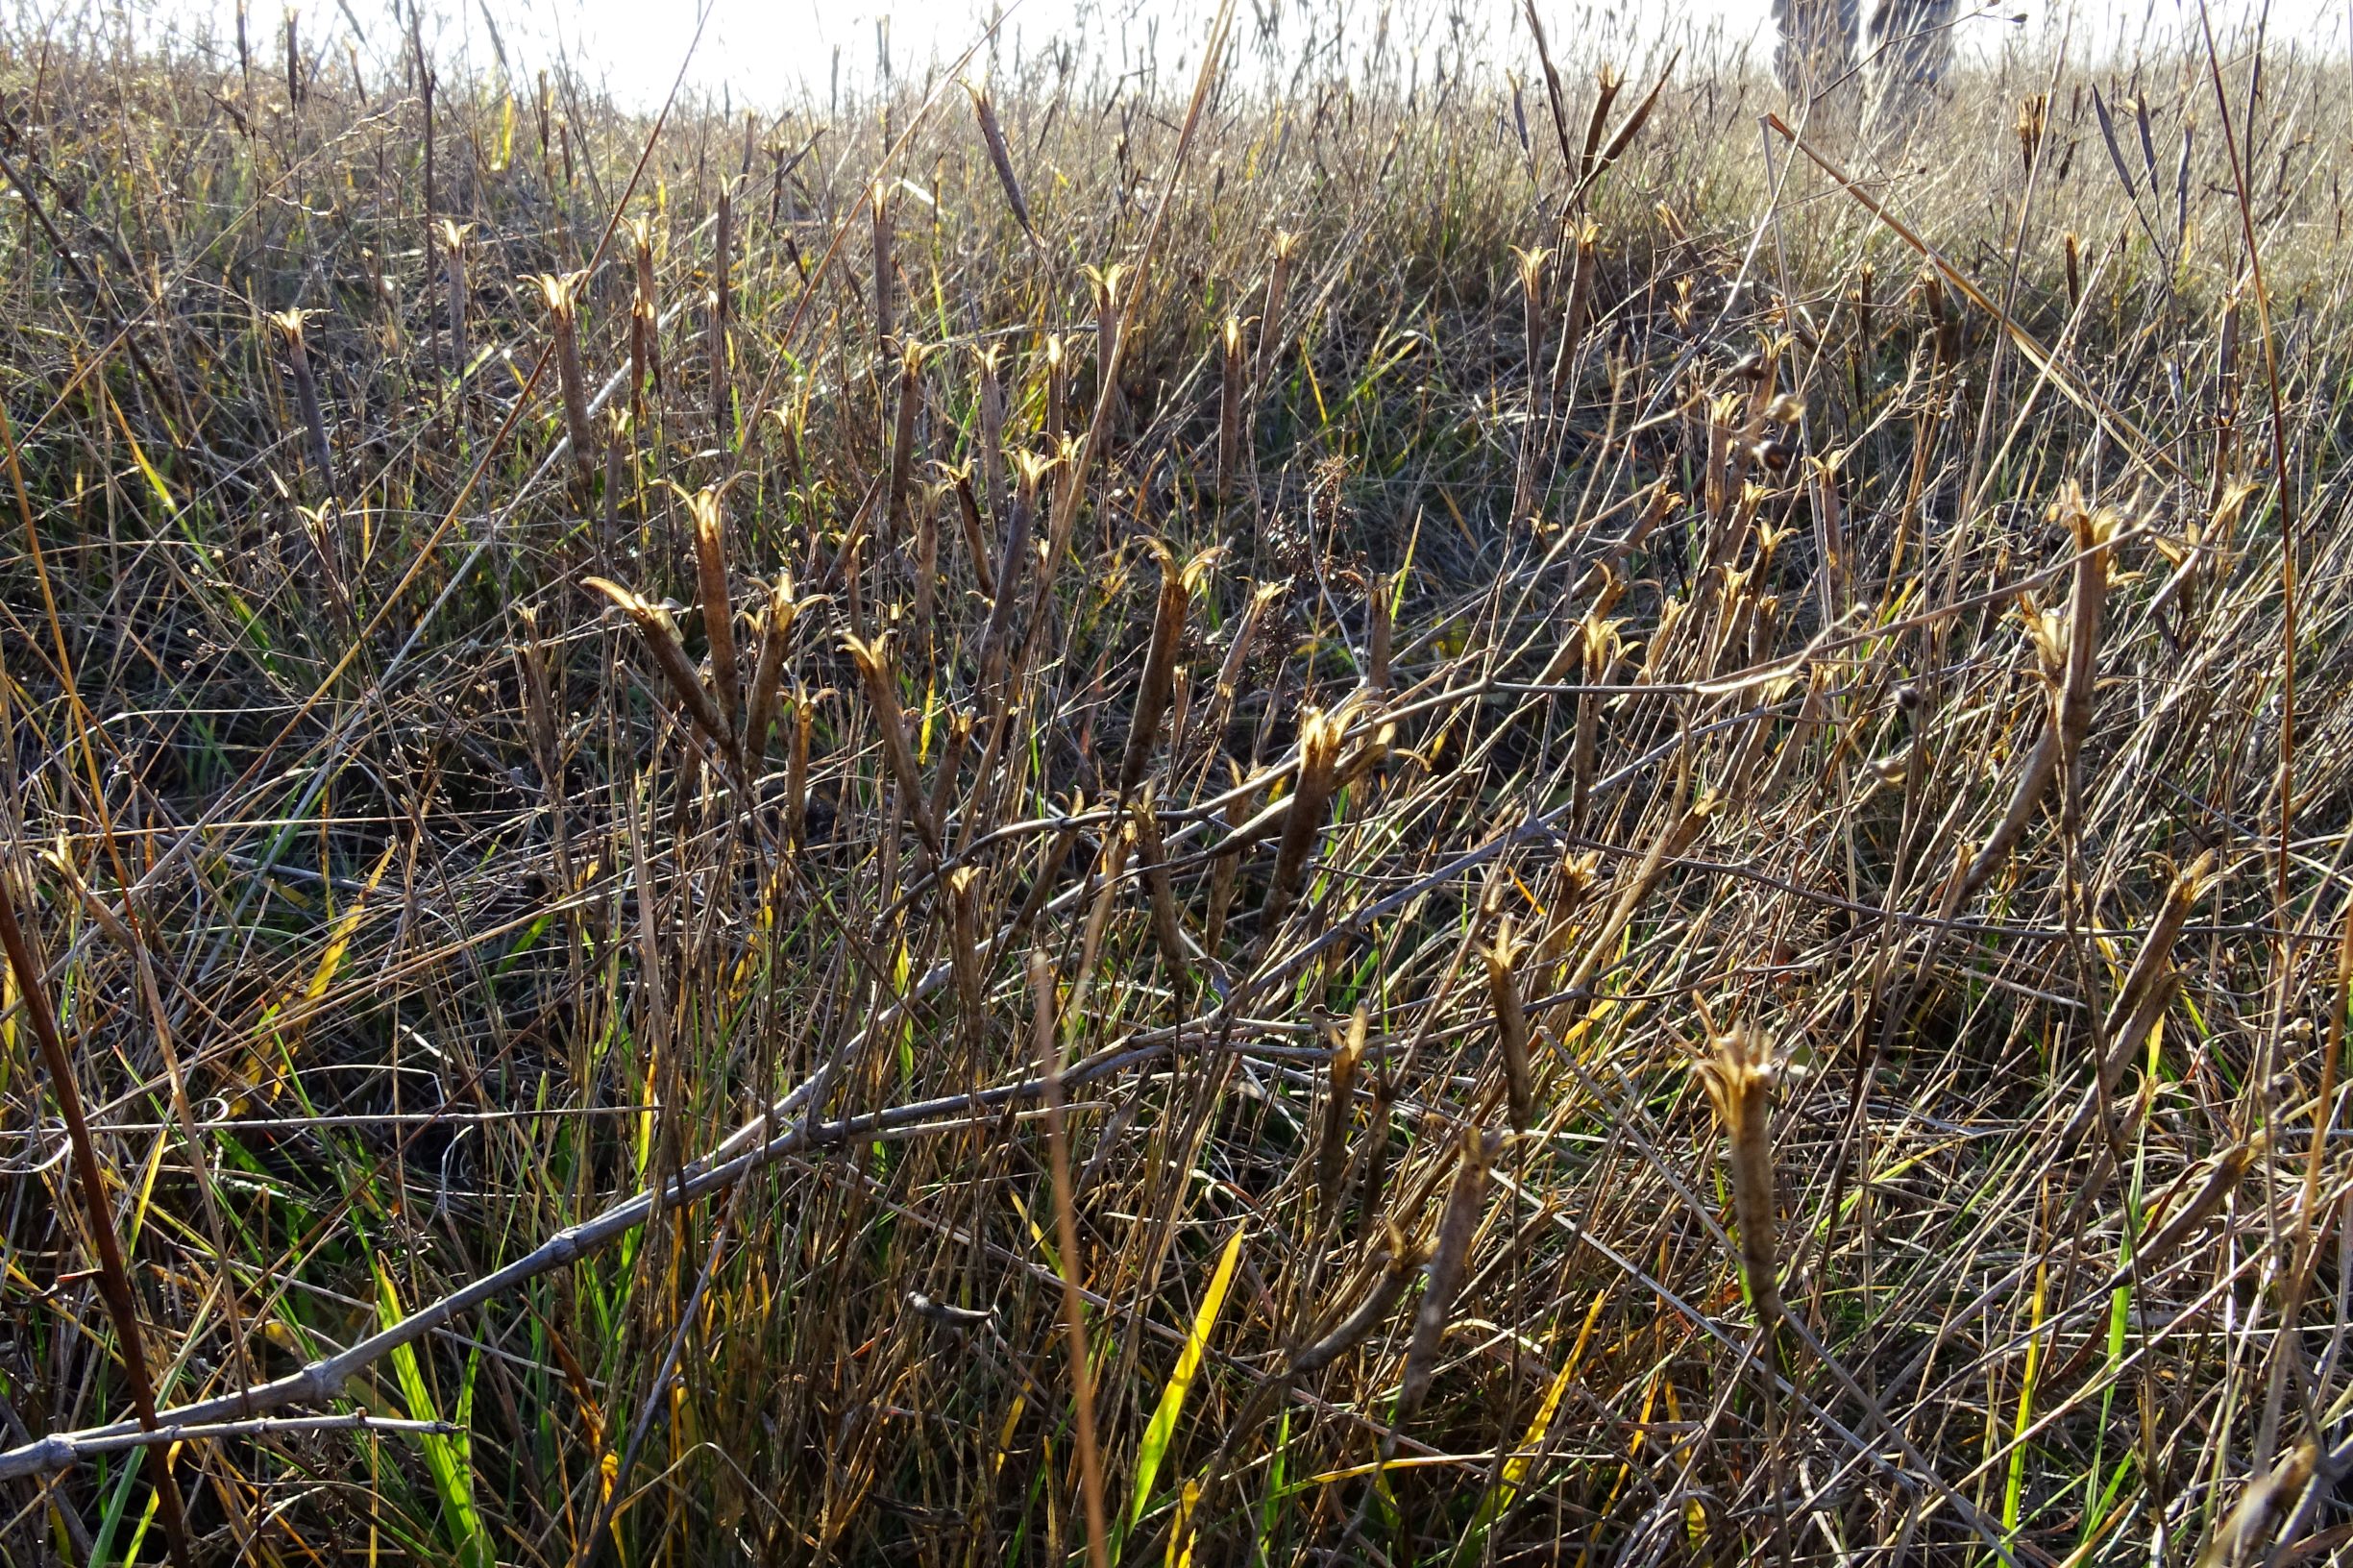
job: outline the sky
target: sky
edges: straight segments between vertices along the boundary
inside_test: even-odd
[[[703,0],[425,0],[429,26],[438,25],[437,53],[465,55],[488,70],[494,26],[513,69],[526,80],[560,47],[625,103],[658,105],[684,64],[687,86],[728,96],[737,107],[772,109],[827,96],[838,72],[846,85],[871,82],[885,58],[896,73],[919,73],[926,61],[953,58],[986,35],[993,0],[712,0],[699,43],[688,54]],[[1190,70],[1213,0],[1006,0],[996,45],[1005,61],[1052,39],[1081,37],[1114,63],[1136,63],[1151,46],[1164,71]],[[1732,49],[1754,40],[1767,24],[1767,0],[1536,0],[1557,54],[1577,59],[1639,57],[1663,30]],[[1975,54],[2048,44],[2071,26],[2076,48],[2117,47],[2197,27],[2196,0],[1964,0],[1956,44]],[[1393,38],[1408,52],[1418,37],[1426,58],[1443,37],[1448,13],[1459,13],[1490,39],[1489,56],[1515,66],[1526,49],[1515,0],[1388,0]],[[2262,18],[2270,37],[2347,57],[2353,0],[2207,0],[2218,34]],[[392,0],[296,0],[302,38],[341,43],[359,31],[363,57],[398,38]],[[1336,13],[1352,38],[1370,36],[1382,0],[1238,0],[1238,27],[1248,30],[1257,12],[1276,12],[1286,42],[1295,48],[1315,30],[1328,37]],[[147,12],[146,26],[233,36],[236,0],[130,0]],[[276,39],[286,0],[246,0],[254,37]],[[83,11],[88,0],[44,0],[61,15]]]

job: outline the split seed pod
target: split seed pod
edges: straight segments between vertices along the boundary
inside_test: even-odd
[[[747,755],[755,762],[765,753],[779,698],[785,655],[797,607],[789,573],[772,584],[763,621],[761,649],[747,707],[744,745]]]
[[[738,716],[741,689],[734,635],[721,487],[706,487],[685,498],[694,526],[701,612],[710,651],[713,684],[721,713],[732,730]]]
[[[1515,971],[1520,950],[1514,940],[1508,917],[1501,924],[1495,943],[1483,950],[1490,999],[1506,1078],[1511,1123],[1515,1132],[1526,1133],[1533,1120],[1533,1089],[1529,1048],[1530,1031]]]
[[[1770,1336],[1784,1314],[1777,1278],[1773,1161],[1767,1126],[1774,1071],[1772,1049],[1760,1032],[1736,1028],[1711,1040],[1711,1054],[1697,1065],[1697,1072],[1728,1141],[1741,1271],[1759,1325]]]
[[[733,752],[733,738],[717,706],[686,652],[674,621],[665,607],[611,580],[594,576],[584,579],[584,586],[604,596],[627,615],[673,691],[697,724],[724,750]]]
[[[1336,780],[1336,768],[1347,723],[1345,714],[1311,710],[1300,722],[1301,760],[1259,928],[1261,944],[1272,942],[1296,894],[1309,858],[1326,823],[1326,812]]]
[[[585,381],[578,350],[576,323],[578,290],[586,279],[584,272],[564,275],[541,274],[532,279],[549,310],[559,379],[560,395],[573,461],[583,482],[590,477],[598,451],[589,418]]]

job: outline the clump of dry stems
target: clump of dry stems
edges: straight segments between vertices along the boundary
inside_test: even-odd
[[[0,1554],[150,1557],[291,1562],[342,1540],[420,1561],[2321,1561],[2351,1530],[2340,1278],[2353,1171],[2342,1109],[2353,788],[2353,489],[2340,453],[2353,258],[2329,161],[2353,73],[2230,28],[2133,77],[2020,50],[1965,63],[1906,148],[1865,142],[1854,83],[1798,106],[1743,64],[1687,55],[1623,79],[1540,9],[1431,60],[1387,35],[1233,32],[1123,65],[1005,31],[953,71],[845,81],[789,104],[625,111],[557,59],[529,103],[407,33],[257,63],[27,27],[0,45],[10,376],[0,380],[0,773],[14,953],[0,1002]]]

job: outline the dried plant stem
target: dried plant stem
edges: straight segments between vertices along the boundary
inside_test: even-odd
[[[141,1431],[154,1433],[159,1424],[137,1307],[116,1230],[103,1170],[83,1106],[79,1085],[49,997],[47,976],[17,919],[12,864],[0,863],[0,942],[65,1126],[74,1169],[97,1260],[100,1289],[116,1331],[120,1360]],[[149,1442],[142,1452],[175,1568],[189,1568],[183,1501],[163,1446]],[[71,1434],[62,1449],[43,1456],[46,1466],[72,1462],[80,1456]]]
[[[1394,1419],[1401,1427],[1420,1409],[1434,1376],[1455,1293],[1461,1281],[1483,1214],[1489,1175],[1501,1143],[1501,1135],[1472,1126],[1464,1128],[1459,1142],[1456,1175],[1441,1214],[1436,1239],[1428,1265],[1424,1294],[1417,1310]]]
[[[1101,1459],[1096,1441],[1091,1358],[1085,1313],[1074,1202],[1063,1109],[1063,1061],[1051,958],[1042,950],[1032,952],[1029,966],[1035,1012],[1036,1044],[1042,1071],[1048,1142],[1071,1382],[1075,1430],[1091,1568],[1110,1568]]]

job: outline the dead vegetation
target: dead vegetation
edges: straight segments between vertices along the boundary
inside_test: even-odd
[[[1380,57],[1347,83],[1244,31],[1124,78],[1060,45],[766,118],[681,103],[658,122],[614,110],[569,73],[458,72],[412,36],[370,67],[293,22],[222,64],[17,32],[0,61],[5,449],[6,1196],[0,1547],[13,1559],[885,1562],[2298,1562],[2348,1541],[2347,1161],[2333,1152],[2353,934],[2349,803],[2342,70],[2242,53],[2094,69],[2027,59],[1965,81],[1925,146],[1859,148],[1736,66],[1536,60],[1550,89]]]

